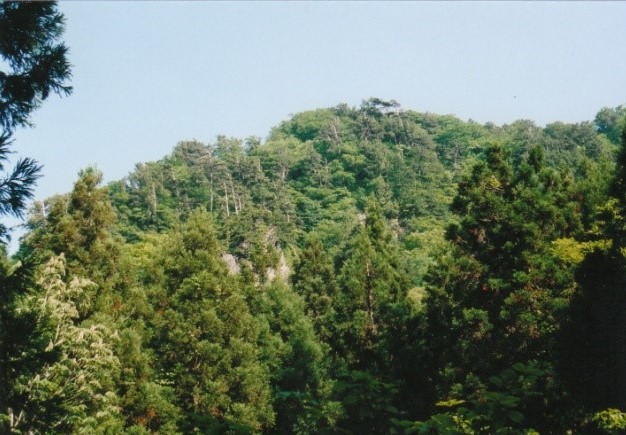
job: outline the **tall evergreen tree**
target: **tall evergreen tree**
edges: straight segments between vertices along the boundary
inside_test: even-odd
[[[370,202],[366,214],[365,224],[358,229],[341,268],[339,277],[340,291],[337,299],[338,323],[336,327],[339,339],[338,350],[350,366],[366,370],[383,371],[388,359],[386,346],[399,320],[398,315],[406,301],[406,296],[410,282],[403,262],[399,254],[398,247],[386,225],[377,204]]]
[[[544,167],[541,149],[535,147],[516,171],[511,167],[501,146],[495,145],[488,149],[485,161],[476,165],[469,176],[460,183],[459,192],[453,203],[453,210],[460,215],[460,225],[449,228],[447,237],[455,250],[431,273],[429,290],[427,339],[433,355],[440,358],[438,375],[440,392],[444,397],[473,397],[488,388],[491,377],[501,375],[505,379],[514,379],[502,373],[515,367],[537,370],[543,375],[534,377],[536,384],[527,384],[528,390],[519,390],[519,409],[523,411],[525,422],[512,420],[507,423],[515,426],[521,423],[544,428],[558,428],[559,420],[552,414],[561,394],[547,380],[554,377],[553,368],[555,334],[573,284],[572,269],[551,252],[551,241],[575,232],[579,226],[579,216],[574,212],[577,208],[568,194],[567,178],[555,171]],[[546,401],[539,404],[536,394],[544,394]]]
[[[30,223],[31,229],[24,242],[24,250],[36,250],[40,253],[47,252],[59,255],[63,253],[66,257],[70,270],[80,275],[88,276],[102,286],[113,272],[115,260],[119,255],[119,248],[110,230],[116,221],[116,216],[108,196],[108,189],[100,187],[103,174],[92,167],[81,171],[72,191],[69,195],[55,197],[41,208],[34,208]]]
[[[59,40],[64,30],[64,16],[58,12],[56,2],[20,2],[2,1],[0,5],[0,57],[3,61],[0,73],[0,125],[2,129],[0,136],[0,170],[3,174],[0,178],[0,216],[10,214],[21,218],[27,200],[31,198],[35,181],[39,178],[41,168],[34,160],[27,158],[18,160],[14,168],[6,172],[3,164],[8,158],[12,133],[17,126],[29,126],[28,117],[52,93],[68,95],[72,88],[65,83],[71,76],[70,65],[67,59],[67,47]],[[0,224],[0,238],[7,238],[9,229]]]
[[[22,217],[26,203],[32,196],[34,185],[40,174],[41,167],[31,158],[19,159],[13,169],[5,170],[12,135],[16,127],[29,126],[29,115],[52,93],[67,95],[72,91],[66,82],[71,76],[70,66],[67,57],[67,48],[60,40],[64,27],[64,16],[58,12],[56,2],[15,2],[3,1],[0,5],[0,57],[2,61],[0,76],[0,167],[0,216],[9,215]],[[16,388],[16,376],[23,375],[27,378],[42,364],[34,358],[40,338],[32,322],[34,314],[20,308],[27,290],[31,285],[34,266],[32,259],[26,259],[20,264],[11,265],[2,249],[0,280],[0,319],[2,331],[0,335],[1,372],[0,381],[0,412],[3,430],[7,427],[5,417],[9,416],[8,427],[17,422],[11,416],[18,412],[8,408]],[[9,230],[4,224],[0,224],[0,238],[4,243],[9,235]]]
[[[326,344],[332,341],[334,319],[336,314],[334,306],[338,292],[337,284],[332,260],[315,234],[310,234],[303,250],[291,276],[294,290],[305,299],[307,313],[315,328],[317,334]]]
[[[626,196],[626,128],[622,133],[622,148],[618,157],[615,179],[611,188],[611,196],[601,213],[604,229],[602,236],[611,241],[604,249],[600,248],[587,255],[577,271],[578,290],[572,300],[568,321],[561,336],[561,372],[575,400],[587,413],[609,408],[626,409],[626,314]]]
[[[134,275],[135,268],[130,260],[124,256],[122,242],[111,232],[115,221],[115,213],[109,200],[107,189],[99,187],[102,177],[101,173],[92,168],[81,172],[70,195],[53,197],[46,205],[48,210],[46,215],[42,208],[33,210],[30,222],[31,232],[24,240],[19,256],[28,259],[28,252],[36,252],[38,257],[63,255],[66,262],[64,267],[70,280],[74,277],[87,277],[95,284],[85,288],[83,293],[89,293],[90,305],[78,313],[81,321],[99,323],[114,331],[118,338],[113,344],[113,354],[123,368],[112,390],[120,399],[117,405],[125,415],[125,425],[130,426],[138,424],[157,429],[171,426],[177,410],[167,402],[168,390],[154,383],[154,373],[150,367],[151,359],[146,351],[143,325],[149,311],[145,293],[137,288],[140,283]]]
[[[407,337],[413,337],[406,328],[412,318],[412,309],[407,297],[410,282],[405,263],[400,255],[397,242],[386,225],[379,207],[372,199],[368,204],[364,225],[357,229],[347,250],[340,259],[341,268],[338,276],[339,292],[334,303],[337,313],[334,327],[333,350],[339,370],[335,393],[335,398],[346,405],[346,415],[340,424],[343,429],[357,433],[379,433],[389,431],[389,419],[408,403],[399,403],[400,391],[404,383],[402,377],[408,343]]]
[[[221,427],[256,433],[274,422],[268,371],[261,362],[257,341],[260,327],[252,315],[235,277],[231,276],[221,258],[221,250],[210,216],[205,212],[194,212],[181,230],[169,236],[158,260],[163,268],[163,282],[155,283],[161,287],[160,294],[155,294],[156,314],[153,321],[156,332],[153,339],[153,347],[158,357],[161,380],[173,386],[176,396],[176,403],[185,413],[180,427],[186,432],[216,430]]]
[[[31,262],[20,264],[16,264],[7,258],[6,254],[3,249],[0,261],[0,432],[9,432],[9,428],[14,426],[16,417],[20,412],[24,402],[24,394],[20,391],[18,379],[34,377],[36,372],[40,369],[44,363],[40,357],[40,352],[47,344],[36,327],[37,313],[32,310],[23,310],[26,298],[31,294],[30,290],[35,286],[34,270],[36,265]]]
[[[255,292],[252,297],[257,308],[253,310],[256,318],[261,326],[259,349],[263,356],[262,360],[269,368],[273,397],[273,405],[276,416],[275,424],[265,432],[269,433],[294,434],[318,433],[332,430],[340,411],[338,403],[332,401],[330,396],[333,382],[330,376],[327,348],[316,335],[312,321],[306,316],[304,300],[281,281],[276,281]]]

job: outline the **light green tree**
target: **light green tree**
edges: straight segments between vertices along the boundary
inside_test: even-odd
[[[119,406],[119,398],[116,393],[116,384],[121,368],[119,359],[114,354],[115,343],[119,338],[116,331],[110,328],[106,322],[99,322],[97,318],[81,322],[81,318],[93,302],[87,289],[93,286],[93,282],[75,277],[67,283],[65,275],[65,259],[61,256],[52,258],[42,270],[37,281],[38,290],[25,300],[22,309],[31,311],[36,314],[38,334],[48,343],[38,356],[44,363],[36,372],[27,377],[18,377],[15,388],[21,399],[20,407],[11,407],[5,418],[9,431],[20,433],[108,433],[122,430],[123,424]]]

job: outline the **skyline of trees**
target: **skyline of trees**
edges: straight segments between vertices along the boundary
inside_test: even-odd
[[[72,190],[33,204],[16,254],[6,253],[7,227],[0,227],[0,433],[255,434],[451,434],[622,433],[626,428],[626,113],[623,107],[600,109],[593,122],[537,126],[527,119],[501,126],[402,109],[398,102],[370,98],[357,107],[339,106],[298,113],[273,128],[266,140],[219,137],[211,144],[183,140],[162,160],[139,164],[126,178],[103,185],[103,174],[91,166],[80,171]],[[9,73],[0,72],[0,160],[5,160],[14,127],[28,126],[28,116],[52,93],[69,94],[71,73],[62,37],[64,20],[53,2],[1,2],[0,32],[0,54]],[[22,216],[41,167],[25,158],[0,181],[0,215]]]
[[[214,145],[183,141],[163,160],[139,164],[127,178],[102,186],[102,174],[91,167],[81,171],[73,190],[32,206],[27,231],[14,258],[4,257],[7,272],[20,260],[25,275],[7,275],[5,282],[17,291],[6,306],[7,333],[3,356],[16,375],[3,379],[12,414],[4,412],[4,422],[17,431],[164,433],[530,433],[610,433],[624,426],[620,337],[624,322],[622,311],[623,155],[618,144],[590,123],[535,126],[531,141],[518,126],[483,126],[451,117],[401,111],[376,99],[356,109],[343,106],[300,113],[276,127],[266,142],[219,137]],[[571,343],[591,342],[582,361]],[[580,370],[600,372],[580,379]],[[603,293],[594,297],[597,280]]]

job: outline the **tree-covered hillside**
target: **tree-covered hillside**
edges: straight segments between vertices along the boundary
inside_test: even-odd
[[[118,213],[118,231],[130,242],[140,239],[142,233],[163,232],[176,223],[183,221],[198,207],[207,210],[220,228],[219,237],[236,258],[251,260],[256,249],[270,251],[279,248],[295,259],[308,234],[315,233],[333,256],[347,243],[347,237],[363,219],[369,199],[377,203],[395,238],[412,259],[414,281],[419,283],[431,258],[431,251],[442,243],[445,227],[459,218],[449,210],[459,182],[493,145],[504,147],[513,166],[520,166],[536,145],[542,149],[546,166],[557,171],[567,185],[567,196],[578,196],[579,218],[588,223],[592,211],[602,200],[613,166],[616,147],[615,135],[623,108],[602,110],[595,121],[571,125],[555,123],[541,129],[529,121],[519,121],[502,127],[466,122],[454,117],[403,110],[398,103],[372,98],[355,109],[345,105],[301,113],[275,127],[264,142],[257,138],[242,139],[218,137],[215,143],[204,144],[193,141],[180,142],[171,154],[158,162],[142,163],[126,178],[109,186],[111,200]]]
[[[602,108],[593,121],[571,124],[558,122],[541,127],[526,119],[501,126],[403,109],[397,102],[371,98],[357,107],[339,106],[300,113],[274,127],[266,139],[217,137],[214,143],[179,142],[171,154],[156,162],[140,163],[126,178],[103,186],[103,174],[91,167],[80,172],[72,190],[33,204],[16,255],[6,253],[7,226],[0,224],[0,434],[617,434],[626,432],[626,107]],[[41,167],[29,157],[16,162],[14,168],[5,168],[15,128],[30,126],[30,115],[51,94],[69,94],[71,70],[62,36],[65,21],[54,2],[3,2],[0,12],[0,215],[23,216]]]
[[[625,176],[625,108],[602,109],[593,121],[576,124],[554,123],[541,128],[528,119],[501,126],[403,109],[397,102],[371,98],[358,107],[339,106],[299,113],[273,128],[266,139],[218,137],[214,143],[179,142],[171,154],[156,162],[141,163],[124,179],[102,186],[102,174],[90,167],[81,172],[72,191],[33,205],[18,254],[2,260],[3,287],[1,377],[2,431],[16,433],[260,433],[274,434],[485,433],[616,433],[626,429],[626,339]]]

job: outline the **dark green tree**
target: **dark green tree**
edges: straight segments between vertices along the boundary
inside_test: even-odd
[[[0,53],[4,61],[3,69],[8,67],[7,71],[0,71],[0,124],[6,132],[18,126],[29,125],[28,116],[52,93],[67,95],[73,90],[66,82],[71,75],[70,65],[67,59],[68,48],[60,40],[64,30],[64,16],[58,12],[56,2],[23,2],[3,1],[0,5]]]
[[[103,174],[92,167],[81,171],[72,191],[69,195],[54,197],[41,207],[34,207],[29,224],[31,231],[25,238],[21,248],[23,255],[36,251],[41,255],[49,254],[56,255],[65,254],[69,271],[79,276],[89,277],[101,287],[101,291],[110,290],[114,285],[112,278],[117,274],[120,251],[119,241],[113,235],[111,231],[116,221],[116,215],[109,199],[107,189],[100,186]],[[48,208],[45,217],[43,208]]]
[[[36,265],[31,262],[20,264],[16,264],[8,259],[3,249],[0,265],[0,432],[7,433],[12,425],[11,420],[11,413],[16,419],[26,400],[25,395],[19,391],[17,380],[22,377],[27,378],[34,377],[36,371],[42,367],[43,362],[40,358],[40,353],[47,344],[35,327],[37,316],[36,312],[21,309],[30,290],[35,285],[34,270]]]
[[[18,160],[14,168],[6,171],[2,162],[6,162],[9,152],[13,130],[17,127],[30,125],[28,117],[52,93],[68,95],[72,88],[65,83],[71,76],[70,65],[67,59],[67,48],[60,40],[64,27],[64,16],[58,12],[56,2],[21,2],[3,1],[0,5],[0,58],[4,61],[0,72],[0,125],[2,129],[0,136],[0,170],[3,174],[0,178],[0,215],[10,214],[21,218],[26,201],[31,198],[34,184],[40,174],[41,166],[28,157]],[[0,224],[0,237],[6,239],[9,229]]]
[[[560,348],[561,352],[560,369],[575,402],[588,414],[608,408],[626,409],[626,322],[626,259],[624,255],[626,246],[626,133],[625,128],[622,133],[622,148],[618,157],[615,178],[610,190],[610,199],[600,212],[599,220],[603,227],[601,237],[608,239],[609,243],[587,255],[577,271],[578,289],[572,300],[568,313],[568,320],[561,335]]]
[[[69,64],[66,57],[68,49],[59,41],[64,29],[63,16],[58,12],[56,3],[3,1],[0,5],[0,57],[2,61],[0,72],[0,156],[0,216],[12,215],[21,219],[27,202],[32,196],[34,185],[40,174],[41,167],[31,158],[20,158],[12,169],[5,168],[10,153],[11,137],[15,128],[29,125],[29,116],[51,93],[68,94],[72,89],[64,83],[71,75]],[[0,401],[1,431],[6,433],[18,417],[24,402],[24,393],[19,391],[19,378],[32,376],[43,365],[38,353],[41,349],[42,339],[36,327],[37,314],[24,308],[24,299],[33,285],[35,261],[27,259],[14,265],[6,257],[6,252],[2,248],[0,274],[0,368]],[[4,224],[0,224],[0,238],[3,243],[9,238],[9,230]]]
[[[314,326],[317,334],[325,343],[330,343],[332,339],[335,315],[334,304],[337,298],[338,290],[332,259],[324,249],[323,245],[313,232],[309,237],[291,276],[294,291],[303,297],[306,304],[306,311]]]
[[[403,377],[409,351],[414,335],[407,329],[414,314],[407,296],[411,283],[406,263],[400,254],[399,246],[385,222],[380,209],[374,200],[370,200],[365,215],[365,221],[356,231],[346,250],[339,258],[340,272],[338,276],[339,290],[334,306],[336,311],[333,342],[333,351],[338,369],[335,398],[345,404],[347,413],[339,424],[343,429],[357,433],[380,433],[388,430],[389,419],[406,406],[410,408],[413,403],[400,403],[401,392],[408,383]]]
[[[346,253],[339,275],[340,290],[336,304],[338,337],[340,341],[338,349],[351,367],[367,370],[383,371],[388,360],[386,347],[398,320],[397,316],[402,310],[410,284],[405,266],[399,254],[398,246],[383,219],[380,208],[375,202],[371,201],[366,212],[365,223],[357,230],[351,245]]]
[[[235,276],[230,275],[220,256],[222,251],[208,212],[194,212],[183,227],[166,238],[157,260],[162,267],[161,281],[156,277],[152,285],[156,287],[152,295],[155,306],[153,348],[158,357],[159,375],[161,382],[172,385],[176,396],[175,403],[184,413],[180,428],[186,432],[216,430],[221,427],[238,427],[242,430],[257,432],[272,425],[274,418],[268,372],[261,360],[257,343],[259,327],[248,306]]]
[[[114,355],[122,368],[111,391],[119,398],[118,406],[127,426],[139,425],[158,430],[175,425],[177,410],[169,401],[170,389],[155,383],[155,374],[151,367],[152,359],[145,349],[145,336],[150,333],[144,329],[145,322],[150,316],[150,309],[145,292],[140,288],[139,273],[136,261],[127,251],[119,238],[112,233],[113,226],[116,222],[115,213],[109,200],[107,189],[99,186],[103,175],[92,167],[81,172],[72,192],[68,195],[55,197],[33,210],[29,223],[31,231],[24,239],[19,256],[26,259],[32,251],[40,257],[63,255],[68,279],[88,277],[95,284],[86,287],[83,292],[91,302],[79,311],[79,320],[83,322],[96,322],[115,332],[118,338],[113,344]],[[43,214],[43,207],[47,207],[47,214]]]
[[[524,417],[516,424],[556,431],[563,421],[557,418],[555,408],[561,401],[559,388],[552,383],[556,332],[573,285],[572,267],[555,256],[551,249],[551,241],[574,234],[580,229],[580,219],[574,199],[569,196],[568,176],[545,167],[542,150],[534,146],[525,162],[514,168],[509,163],[504,149],[497,144],[488,149],[485,157],[459,185],[459,191],[452,208],[460,216],[460,223],[449,228],[447,236],[453,250],[431,272],[429,294],[427,302],[427,342],[433,356],[440,359],[438,373],[433,375],[443,398],[476,397],[489,388],[489,380],[518,364],[542,371],[542,376],[533,376],[537,384],[529,384],[517,402]],[[538,401],[539,395],[544,396],[545,402]]]
[[[340,405],[330,399],[333,382],[330,376],[327,348],[316,335],[312,321],[306,316],[304,300],[285,284],[277,280],[260,289],[251,289],[255,316],[260,325],[259,346],[263,361],[268,366],[271,380],[273,405],[276,416],[274,425],[265,432],[286,434],[295,433],[301,434],[322,432],[331,430],[340,412]]]

